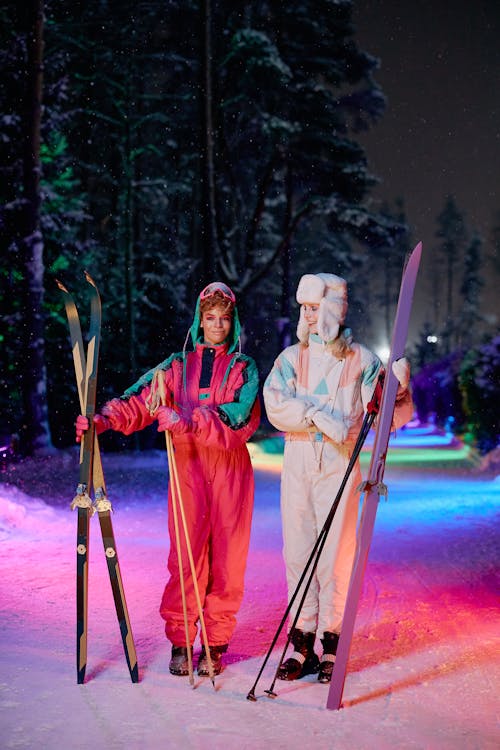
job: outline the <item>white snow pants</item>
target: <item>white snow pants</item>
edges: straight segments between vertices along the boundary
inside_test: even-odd
[[[281,483],[281,508],[284,544],[283,552],[285,561],[289,601],[293,594],[315,543],[337,494],[348,465],[350,453],[343,445],[341,450],[330,442],[314,442],[299,440],[287,440],[285,444],[284,459]],[[360,493],[357,489],[361,481],[361,471],[357,462],[346,485],[296,626],[305,632],[317,632],[320,638],[324,631],[340,632],[356,545],[356,530]],[[303,587],[308,581],[311,567],[306,576],[290,613],[290,624],[293,620],[302,597]]]

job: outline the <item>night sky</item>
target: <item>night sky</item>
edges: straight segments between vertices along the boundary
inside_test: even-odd
[[[365,147],[371,170],[383,181],[373,194],[376,199],[393,202],[396,197],[403,196],[414,242],[423,240],[424,256],[416,303],[421,310],[429,302],[425,283],[432,270],[432,249],[436,244],[436,218],[442,209],[447,194],[454,194],[459,209],[464,211],[468,226],[478,230],[485,242],[483,253],[492,254],[491,231],[500,212],[500,195],[498,183],[500,172],[500,4],[494,0],[360,0],[354,2],[354,20],[357,29],[356,40],[361,48],[380,59],[380,69],[375,76],[388,100],[386,112],[379,124],[358,139]],[[489,265],[482,274],[488,277],[488,286],[483,295],[483,313],[498,311],[498,295],[493,295],[499,284]],[[413,335],[426,314],[415,315]]]

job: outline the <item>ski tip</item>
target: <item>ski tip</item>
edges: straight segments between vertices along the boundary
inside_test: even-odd
[[[68,290],[60,280],[56,278],[55,281],[56,284],[60,290],[66,293],[68,293]]]
[[[414,258],[419,261],[422,253],[423,245],[422,241],[419,241],[413,250],[411,254],[411,258]]]
[[[93,279],[89,272],[85,269],[84,272],[85,277],[88,283],[97,288],[96,285],[96,284]]]
[[[423,245],[421,240],[414,248],[411,252],[408,252],[405,258],[403,272],[404,273],[411,268],[417,270],[420,264],[422,252]]]

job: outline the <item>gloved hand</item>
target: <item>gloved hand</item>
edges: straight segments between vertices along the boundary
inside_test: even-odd
[[[89,423],[88,418],[84,415],[78,415],[76,422],[76,442],[80,443],[83,435],[89,428]],[[93,420],[96,434],[100,434],[105,431],[111,428],[110,420],[106,417],[99,414],[95,414]]]
[[[402,357],[392,363],[392,368],[393,372],[397,379],[400,385],[402,390],[407,390],[410,380],[410,366],[409,362],[406,357]]]
[[[187,432],[190,428],[190,422],[177,413],[175,410],[167,406],[160,406],[157,411],[156,414],[158,421],[158,431],[160,432],[169,431],[174,433]]]
[[[313,423],[318,429],[318,430],[326,435],[332,440],[337,443],[343,443],[347,436],[347,428],[343,421],[335,418],[333,415],[319,408],[312,416]]]

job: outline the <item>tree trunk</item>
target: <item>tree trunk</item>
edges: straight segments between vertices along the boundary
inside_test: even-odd
[[[23,259],[24,272],[23,289],[23,330],[24,355],[19,379],[23,395],[24,416],[21,432],[21,449],[27,454],[38,454],[50,451],[52,446],[48,417],[43,308],[44,284],[43,239],[40,228],[40,131],[43,84],[43,39],[44,7],[43,0],[31,0],[26,4],[27,56],[27,67],[26,71],[23,168],[24,208],[20,247]]]
[[[279,352],[291,344],[291,310],[290,306],[291,286],[291,255],[292,251],[291,238],[287,236],[287,231],[290,226],[293,208],[293,192],[291,176],[289,165],[287,165],[285,178],[286,200],[286,207],[284,221],[284,233],[287,238],[282,253],[282,265],[281,316],[277,322],[279,345]]]
[[[213,91],[213,83],[212,20],[212,13],[211,0],[204,0],[203,7],[203,21],[202,25],[203,49],[202,63],[203,77],[202,85],[203,97],[203,176],[202,208],[203,214],[202,230],[203,234],[201,251],[202,255],[202,274],[205,283],[216,278],[217,274],[217,245],[215,179],[215,163],[214,156],[215,144],[214,140]]]
[[[137,349],[135,319],[134,315],[135,289],[135,217],[136,211],[135,207],[133,183],[135,177],[136,161],[132,155],[134,146],[130,127],[131,117],[127,116],[125,125],[124,154],[123,153],[125,182],[122,188],[124,192],[124,234],[123,238],[124,260],[126,320],[126,331],[128,346],[128,378],[131,383],[137,376],[137,360],[136,353]]]

